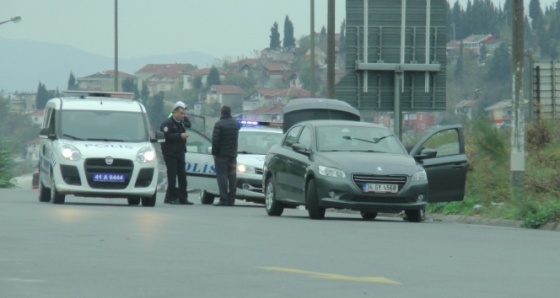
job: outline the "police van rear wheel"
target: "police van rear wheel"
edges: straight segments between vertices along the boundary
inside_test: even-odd
[[[128,198],[128,205],[135,206],[140,204],[140,200],[142,199],[139,198]]]
[[[201,191],[200,199],[201,203],[207,205],[213,204],[215,198],[216,197],[212,195],[204,190]]]
[[[147,207],[154,207],[156,202],[156,198],[157,190],[152,196],[148,197],[142,197],[141,202],[142,202],[142,206]]]

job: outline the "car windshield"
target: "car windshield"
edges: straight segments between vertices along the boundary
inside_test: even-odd
[[[283,135],[282,133],[273,131],[240,131],[239,135],[238,146],[238,152],[244,154],[260,154],[265,155],[272,146],[280,141]]]
[[[148,139],[146,124],[141,113],[115,111],[95,111],[73,110],[65,110],[61,112],[60,134],[62,138],[77,140],[92,140],[111,141],[134,142],[142,142]]]
[[[368,126],[323,126],[317,128],[317,150],[325,152],[330,151],[353,151],[358,152],[362,151],[367,152],[394,153],[401,154],[406,153],[404,148],[400,142],[390,130],[383,128]]]

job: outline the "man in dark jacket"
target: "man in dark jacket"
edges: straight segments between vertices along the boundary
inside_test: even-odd
[[[238,139],[239,131],[241,126],[236,119],[232,118],[231,113],[231,107],[224,105],[221,110],[221,116],[219,121],[217,121],[214,127],[212,137],[212,153],[214,160],[218,185],[220,194],[220,201],[214,205],[218,206],[234,206],[236,191],[236,176]]]
[[[190,122],[184,120],[186,105],[181,102],[177,102],[172,112],[172,116],[164,121],[161,125],[160,130],[165,134],[165,142],[161,143],[162,152],[167,170],[167,175],[168,185],[164,201],[163,203],[192,205],[193,203],[188,200],[186,172],[185,164],[186,142],[188,135],[186,132],[186,125],[190,128]],[[176,181],[178,181],[178,190],[176,187]]]

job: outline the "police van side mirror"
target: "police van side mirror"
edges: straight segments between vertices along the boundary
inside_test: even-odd
[[[165,137],[162,131],[156,131],[155,134],[155,138],[151,139],[150,142],[155,143],[161,143],[165,142]]]
[[[52,134],[49,134],[49,128],[42,128],[39,133],[39,137],[43,139],[49,139],[53,140],[56,139],[56,135]]]

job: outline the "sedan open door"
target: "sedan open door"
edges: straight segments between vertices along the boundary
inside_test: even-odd
[[[431,131],[418,142],[412,149],[410,153],[426,171],[429,185],[428,202],[432,203],[437,202],[460,201],[464,199],[467,168],[467,158],[465,152],[465,144],[462,125],[450,125],[439,127]]]

